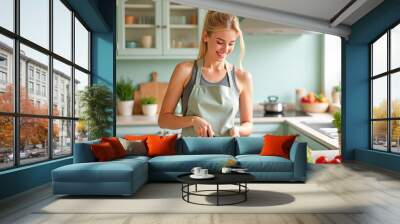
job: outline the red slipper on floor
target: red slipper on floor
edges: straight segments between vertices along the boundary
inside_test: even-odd
[[[315,161],[316,164],[324,164],[328,163],[328,161],[325,156],[319,156]]]

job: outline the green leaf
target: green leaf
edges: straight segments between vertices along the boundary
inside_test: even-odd
[[[128,101],[133,99],[133,93],[135,90],[136,89],[133,84],[131,80],[127,79],[122,79],[117,81],[116,86],[117,97],[122,101]]]

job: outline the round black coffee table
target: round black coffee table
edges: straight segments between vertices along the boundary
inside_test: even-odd
[[[215,177],[211,179],[194,179],[190,177],[191,173],[186,174],[178,175],[177,180],[182,183],[182,199],[187,202],[190,203],[202,205],[217,205],[217,206],[238,204],[247,200],[247,193],[249,190],[246,184],[255,180],[255,178],[253,175],[246,173],[231,173],[225,174],[219,173],[213,174]],[[190,196],[216,197],[216,204],[207,204],[197,203],[190,200]],[[231,197],[234,196],[241,196],[239,200],[229,203],[220,203],[221,197]],[[216,190],[198,190],[196,185],[216,185]],[[220,189],[220,185],[234,185],[238,186],[237,190],[228,190]],[[196,186],[194,191],[190,191],[190,186],[194,186],[192,185]],[[204,193],[215,192],[215,194],[206,194]]]

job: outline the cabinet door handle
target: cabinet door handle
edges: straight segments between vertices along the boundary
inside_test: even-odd
[[[160,25],[156,25],[156,28],[160,28],[161,26]]]
[[[162,27],[163,29],[167,28],[167,25],[163,25]]]

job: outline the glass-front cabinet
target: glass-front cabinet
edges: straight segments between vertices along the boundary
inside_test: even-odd
[[[200,38],[202,25],[205,12],[206,11],[165,0],[118,0],[117,4],[117,15],[118,19],[117,24],[117,40],[118,38],[117,55],[117,59],[137,59],[160,58],[196,58],[198,51],[198,46]]]

